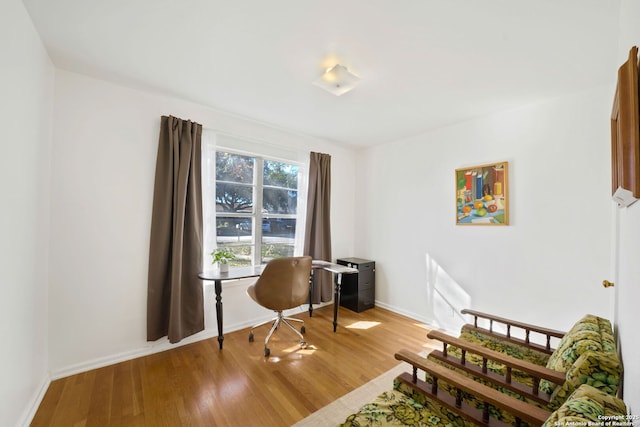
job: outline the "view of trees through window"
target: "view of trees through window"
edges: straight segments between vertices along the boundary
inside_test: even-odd
[[[223,151],[217,151],[216,156],[216,241],[218,247],[228,247],[237,257],[231,264],[237,266],[265,263],[274,258],[294,255],[298,193],[298,166],[277,161]]]

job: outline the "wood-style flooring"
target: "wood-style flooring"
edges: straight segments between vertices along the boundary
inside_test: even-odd
[[[333,305],[315,309],[311,319],[306,312],[295,316],[305,320],[308,349],[299,349],[297,337],[285,327],[279,329],[270,340],[271,357],[264,358],[263,341],[268,331],[268,325],[255,330],[255,343],[248,342],[248,329],[227,334],[221,352],[215,338],[183,346],[170,350],[64,378],[52,382],[32,422],[32,426],[170,426],[248,426],[273,427],[289,426],[399,364],[393,353],[404,348],[418,353],[438,346],[426,337],[428,329],[416,321],[378,307],[359,313],[340,307],[338,331],[332,332]]]

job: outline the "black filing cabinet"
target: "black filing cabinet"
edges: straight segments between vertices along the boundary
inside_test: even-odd
[[[337,264],[355,268],[360,271],[356,274],[342,274],[342,280],[340,298],[340,305],[356,312],[360,312],[368,309],[374,307],[375,295],[375,262],[369,260],[358,258],[343,258],[337,260]]]

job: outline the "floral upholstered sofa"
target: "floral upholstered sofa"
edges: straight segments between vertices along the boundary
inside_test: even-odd
[[[357,413],[350,415],[340,427],[368,427],[386,426],[439,427],[483,425],[465,419],[456,411],[438,404],[438,402],[416,393],[411,397],[395,389],[380,394],[376,399],[365,405]],[[559,409],[550,414],[548,418],[541,425],[545,427],[552,427],[578,425],[603,425],[605,420],[626,420],[626,407],[623,401],[600,391],[588,385],[583,385],[578,388],[565,402]]]
[[[551,412],[501,393],[493,388],[487,387],[467,377],[416,354],[403,350],[396,354],[396,358],[407,362],[413,365],[413,374],[405,373],[396,378],[392,389],[383,393],[365,405],[357,412],[347,417],[340,427],[369,427],[388,426],[439,427],[493,425],[496,421],[493,409],[510,413],[514,421],[508,424],[552,427],[574,425],[600,425],[604,419],[625,420],[626,408],[624,402],[604,392],[586,384],[579,386],[556,411]],[[475,408],[465,404],[462,394],[473,395],[476,400],[483,402],[480,408]],[[435,379],[435,385],[427,383],[418,378],[419,369]],[[444,381],[453,386],[455,391],[452,396],[449,390],[438,390],[438,384]]]
[[[526,343],[518,343],[472,325],[464,325],[458,340],[451,340],[444,334],[437,332],[428,333],[429,337],[442,340],[447,353],[435,351],[430,354],[429,358],[462,372],[465,364],[480,366],[486,364],[486,370],[505,378],[507,366],[511,367],[509,374],[512,380],[531,389],[531,393],[521,393],[510,388],[504,389],[504,382],[494,382],[492,386],[549,410],[556,410],[581,384],[587,384],[615,397],[622,374],[621,364],[618,355],[610,322],[606,319],[592,315],[586,315],[576,323],[567,333],[562,335],[556,349],[549,348],[540,350]],[[486,376],[476,375],[467,368],[466,373],[473,376],[475,380],[489,385]],[[496,352],[506,357],[496,361],[485,356],[490,356]],[[536,368],[533,373],[523,371],[520,366]],[[478,347],[492,352],[478,354]]]

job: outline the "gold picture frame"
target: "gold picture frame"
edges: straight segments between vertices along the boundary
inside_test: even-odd
[[[456,169],[455,173],[456,191],[456,225],[509,225],[508,186],[508,161],[500,162]]]

